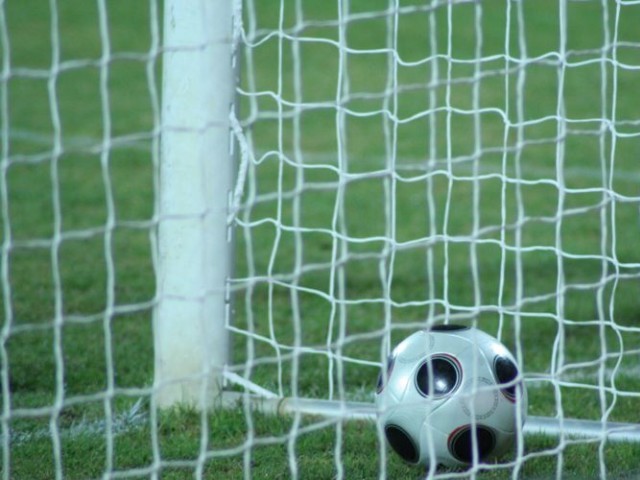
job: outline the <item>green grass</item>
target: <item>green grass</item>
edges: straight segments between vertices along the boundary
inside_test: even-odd
[[[234,336],[234,363],[252,362],[250,381],[277,392],[325,399],[330,391],[350,399],[372,401],[385,336],[395,342],[430,321],[451,319],[476,325],[502,338],[519,356],[529,383],[529,414],[589,419],[637,422],[640,311],[637,300],[638,256],[637,71],[624,67],[640,65],[637,28],[640,6],[624,5],[618,23],[617,67],[599,62],[605,32],[600,2],[570,2],[567,7],[566,67],[561,71],[552,52],[559,50],[559,15],[524,1],[524,27],[516,22],[516,4],[482,3],[482,64],[476,72],[476,5],[463,3],[451,8],[451,51],[447,52],[449,11],[444,5],[434,11],[435,32],[431,32],[429,11],[400,15],[395,46],[399,61],[393,66],[387,53],[387,17],[353,18],[346,30],[346,76],[340,74],[338,7],[330,2],[302,2],[306,26],[300,34],[305,43],[270,36],[253,51],[254,83],[257,92],[281,92],[281,106],[275,96],[241,97],[241,114],[284,112],[282,123],[260,115],[245,133],[251,137],[255,159],[249,169],[244,200],[255,194],[258,201],[245,205],[238,218],[237,279],[250,275],[278,278],[278,282],[236,283],[236,325],[279,343],[279,353],[269,341]],[[2,60],[11,67],[0,83],[6,104],[0,126],[9,138],[2,137],[4,262],[2,359],[2,473],[5,478],[98,478],[109,472],[131,472],[130,478],[192,478],[196,473],[208,478],[307,478],[380,478],[422,478],[426,471],[405,464],[386,447],[372,423],[267,416],[238,409],[213,413],[179,409],[154,415],[149,407],[153,370],[151,310],[155,293],[151,223],[154,211],[154,100],[148,86],[160,84],[160,58],[148,59],[153,40],[149,2],[107,1],[111,61],[108,65],[109,99],[100,96],[102,43],[97,3],[80,0],[58,2],[61,71],[52,79],[51,13],[46,2],[26,0],[2,4],[9,44],[2,44]],[[508,456],[475,472],[440,472],[480,478],[599,478],[601,462],[610,478],[637,477],[637,445],[527,436],[523,462],[515,469]],[[257,28],[276,28],[280,23],[278,7],[256,1]],[[387,1],[351,1],[352,13],[387,10]],[[560,389],[544,378],[553,361],[564,366]],[[285,30],[296,25],[295,4],[287,0],[282,21]],[[557,176],[558,131],[569,129],[561,144],[563,179]],[[598,382],[598,367],[613,369],[619,361],[617,376]],[[563,93],[565,126],[557,122],[559,92]],[[615,136],[595,119],[617,119]],[[112,149],[102,150],[104,133],[119,141]],[[616,25],[615,3],[609,2],[609,32]],[[340,111],[334,107],[339,84],[345,96]],[[296,254],[310,270],[296,275]],[[275,191],[294,192],[277,201],[267,195]],[[306,347],[305,354],[287,356],[294,345]],[[440,56],[427,62],[434,40]],[[244,70],[241,87],[248,90],[251,77]],[[329,362],[327,351],[348,360]],[[294,72],[299,71],[302,88],[297,92]],[[554,351],[554,341],[561,342],[562,359]],[[347,260],[338,268],[331,267],[343,254]],[[307,105],[294,112],[290,102]],[[393,157],[397,175],[388,174]],[[53,155],[57,138],[63,151]],[[273,361],[283,354],[280,371]],[[506,46],[513,61],[504,60]]]

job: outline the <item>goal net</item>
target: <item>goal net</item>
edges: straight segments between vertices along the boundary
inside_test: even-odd
[[[638,314],[640,199],[640,123],[635,92],[640,68],[640,2],[629,0],[496,1],[434,0],[241,1],[49,2],[0,0],[1,275],[3,319],[0,340],[2,478],[275,478],[401,478],[614,477],[637,474],[640,329]],[[421,468],[405,463],[389,448],[374,407],[377,377],[394,346],[413,332],[445,323],[476,327],[500,339],[516,357],[528,395],[528,418],[511,453],[495,463],[475,459],[469,469]]]
[[[518,452],[518,463],[545,453],[561,457],[574,435],[587,435],[591,454],[600,458],[597,474],[607,475],[606,443],[618,434],[637,439],[638,427],[616,428],[612,422],[636,423],[628,408],[637,401],[638,325],[634,306],[640,266],[634,245],[638,227],[638,176],[634,169],[640,122],[626,93],[638,71],[638,37],[632,33],[639,6],[620,2],[549,2],[543,7],[532,2],[338,2],[332,6],[283,1],[278,9],[247,1],[240,39],[244,62],[238,90],[239,189],[243,193],[237,204],[238,264],[233,282],[238,310],[232,329],[247,346],[234,373],[280,397],[334,399],[338,416],[348,414],[347,401],[373,401],[371,382],[393,345],[412,331],[443,322],[477,326],[497,336],[512,348],[522,366],[530,397],[530,415],[552,417],[530,419],[525,432],[554,433],[561,439],[548,451],[524,448]]]

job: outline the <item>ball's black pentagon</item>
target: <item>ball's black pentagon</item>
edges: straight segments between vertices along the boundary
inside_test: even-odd
[[[466,463],[473,463],[474,455],[474,448],[477,452],[477,460],[483,460],[494,451],[496,444],[496,436],[494,432],[491,428],[481,425],[476,425],[475,430],[470,424],[455,430],[450,436],[448,440],[448,448],[451,455],[459,461]],[[475,445],[473,438],[475,435]]]
[[[495,357],[493,364],[495,374],[497,382],[501,385],[507,385],[501,389],[502,393],[511,401],[515,401],[516,395],[516,386],[514,382],[518,376],[518,369],[515,363],[509,358],[503,355],[499,355]]]
[[[430,328],[429,331],[436,332],[450,332],[455,331],[466,330],[470,329],[470,327],[462,325],[449,324],[443,325],[445,324],[441,325],[437,325]]]
[[[426,397],[433,396],[435,397],[449,394],[457,388],[461,380],[461,369],[457,361],[452,357],[445,355],[437,355],[431,357],[421,364],[416,373],[415,380],[416,387],[421,394]]]
[[[379,394],[383,391],[385,384],[385,375],[384,370],[381,370],[378,377],[376,389],[376,393]],[[395,357],[392,355],[390,355],[387,360],[386,371],[386,376],[387,382],[390,377],[393,370],[393,367],[395,363]]]
[[[385,433],[388,443],[399,456],[406,461],[412,463],[417,463],[419,459],[419,452],[412,438],[400,427],[396,425],[390,424],[385,426]]]

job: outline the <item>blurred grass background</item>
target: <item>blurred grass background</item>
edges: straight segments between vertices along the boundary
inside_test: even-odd
[[[336,2],[284,1],[284,8],[267,2],[245,3],[246,49],[238,99],[251,154],[237,230],[236,326],[260,336],[233,335],[234,360],[241,373],[249,366],[249,380],[279,393],[370,401],[388,334],[392,343],[432,321],[472,322],[503,339],[521,359],[529,387],[529,414],[579,418],[637,422],[639,334],[637,293],[640,262],[637,250],[639,121],[635,90],[640,62],[639,5],[591,1],[566,3],[566,29],[562,29],[558,2],[443,3],[400,2],[400,15],[390,17],[388,1],[351,1],[346,23]],[[128,470],[131,477],[192,478],[195,472],[214,478],[291,478],[294,457],[300,478],[347,478],[377,478],[384,468],[389,478],[420,478],[426,473],[404,464],[388,451],[371,424],[269,417],[240,410],[203,414],[184,409],[152,417],[147,406],[153,366],[151,314],[155,290],[152,251],[160,73],[157,30],[162,5],[149,2],[67,0],[53,3],[26,0],[2,3],[2,139],[3,326],[2,471],[5,478],[90,478]],[[524,463],[489,466],[479,474],[483,478],[599,477],[601,461],[612,478],[637,475],[637,446],[527,436]],[[280,27],[287,35],[269,35]]]

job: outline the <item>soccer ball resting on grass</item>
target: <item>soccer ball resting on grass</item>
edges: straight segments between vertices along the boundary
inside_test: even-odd
[[[390,446],[405,460],[411,463],[428,465],[434,463],[449,466],[461,466],[496,457],[513,447],[516,441],[517,423],[525,418],[527,402],[526,390],[519,377],[515,359],[503,344],[493,337],[475,328],[449,325],[443,325],[424,331],[416,332],[397,345],[390,356],[385,371],[381,372],[377,387],[376,401],[379,418]]]

